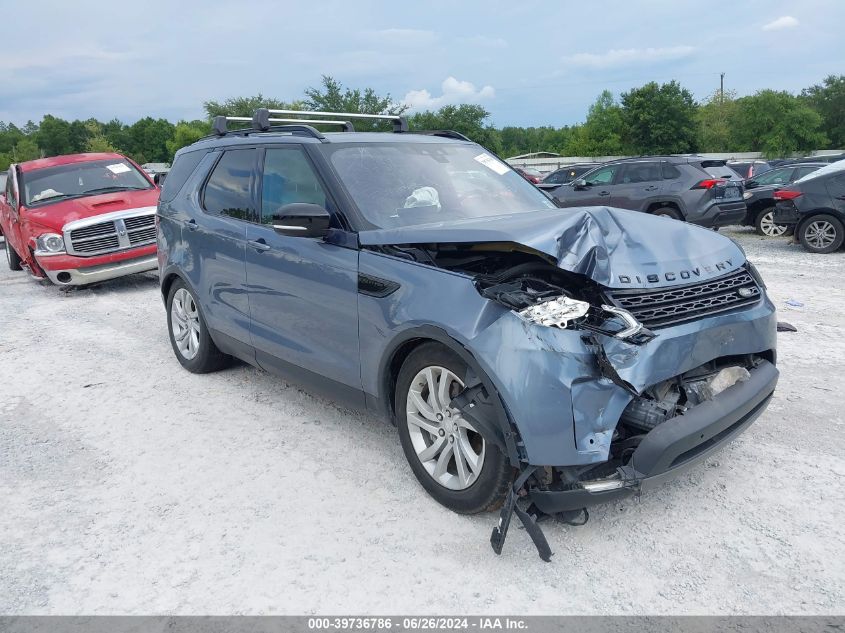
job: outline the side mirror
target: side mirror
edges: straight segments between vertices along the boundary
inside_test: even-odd
[[[589,187],[589,185],[585,179],[581,178],[577,179],[572,182],[574,188],[577,189],[584,189],[588,187]]]
[[[754,188],[760,185],[759,184],[756,180],[751,179],[753,180],[748,180],[745,185],[748,189]]]
[[[272,225],[277,233],[295,237],[324,237],[328,233],[331,217],[328,211],[320,205],[308,203],[292,203],[281,206],[272,216]]]

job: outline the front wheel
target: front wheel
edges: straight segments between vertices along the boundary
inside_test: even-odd
[[[171,344],[178,361],[185,368],[193,373],[208,373],[222,368],[229,362],[229,357],[220,352],[211,338],[197,300],[185,283],[181,279],[174,282],[168,294],[167,306],[168,328]]]
[[[495,446],[485,440],[469,421],[463,418],[459,410],[450,405],[451,400],[464,389],[468,368],[463,360],[445,347],[435,343],[426,343],[414,350],[405,361],[398,376],[395,397],[396,417],[401,445],[413,472],[420,483],[437,502],[458,513],[470,514],[493,510],[501,506],[513,477],[513,470],[504,454]]]
[[[832,215],[822,214],[811,217],[802,223],[798,232],[798,238],[804,248],[810,252],[824,254],[830,253],[839,249],[845,240],[845,230],[841,221]]]
[[[7,262],[10,270],[14,271],[18,271],[22,270],[21,259],[12,247],[8,236],[4,236],[4,240]]]
[[[773,219],[774,213],[774,207],[769,207],[757,213],[754,224],[756,232],[760,235],[771,237],[780,237],[786,234],[790,228],[786,225],[775,223]]]

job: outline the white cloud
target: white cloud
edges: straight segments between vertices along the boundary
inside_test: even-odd
[[[466,81],[462,81],[450,76],[441,83],[442,95],[435,97],[426,89],[408,91],[403,101],[412,110],[435,109],[447,104],[466,103],[475,103],[495,97],[495,91],[492,86],[486,85],[477,90],[473,83]]]
[[[799,21],[795,18],[791,16],[782,16],[766,24],[762,28],[763,31],[773,31],[797,27],[799,25]]]
[[[612,49],[600,54],[588,53],[579,53],[567,56],[562,59],[564,63],[582,67],[607,68],[674,60],[690,56],[696,49],[691,46],[676,46],[674,47],[633,49]]]

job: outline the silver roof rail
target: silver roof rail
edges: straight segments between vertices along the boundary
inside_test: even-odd
[[[406,132],[409,130],[406,117],[400,115],[382,114],[349,113],[331,112],[309,111],[271,109],[262,109],[256,110],[256,118],[261,110],[265,110],[269,114],[295,115],[299,116],[322,117],[336,117],[351,118],[392,121],[394,128],[394,132]]]

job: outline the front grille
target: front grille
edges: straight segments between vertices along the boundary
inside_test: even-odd
[[[100,222],[72,230],[66,234],[66,247],[68,253],[84,256],[107,254],[156,242],[155,215],[147,213],[145,214],[123,218],[119,217],[111,221]]]
[[[71,231],[70,236],[72,240],[82,240],[89,238],[117,233],[115,230],[114,222],[109,221],[96,224]]]
[[[156,230],[155,225],[151,227],[128,232],[130,244],[137,245],[154,242],[156,239]]]
[[[654,329],[700,318],[757,303],[762,293],[753,277],[743,268],[722,277],[702,283],[669,289],[653,290],[615,290],[608,293],[612,304],[627,310],[647,328]]]

